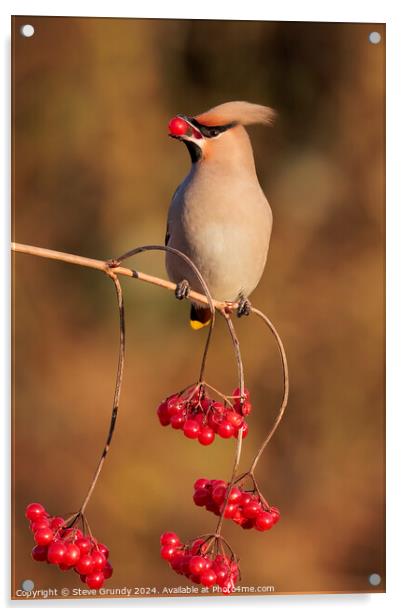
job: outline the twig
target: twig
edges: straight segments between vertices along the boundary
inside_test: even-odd
[[[56,251],[34,246],[17,243],[12,242],[11,247],[12,251],[49,259],[56,260],[105,272],[112,271],[117,275],[122,275],[155,285],[172,291],[176,290],[177,285],[167,280],[157,277],[135,270],[119,266],[111,268],[107,261],[98,260],[84,257],[68,253]],[[203,294],[191,290],[188,295],[188,299],[192,299],[204,305],[209,305],[208,298]],[[216,310],[220,310],[226,307],[225,302],[212,299],[212,302]],[[234,303],[233,308],[238,306]]]
[[[120,334],[118,363],[115,388],[113,400],[111,420],[108,434],[105,445],[96,470],[91,484],[86,496],[79,510],[79,514],[83,516],[85,510],[90,499],[96,484],[107,455],[113,435],[115,427],[118,412],[123,376],[125,348],[125,328],[124,305],[122,291],[118,277],[112,272],[106,272],[114,283],[118,302],[119,312]]]
[[[215,533],[219,536],[222,526],[225,512],[229,499],[230,493],[236,477],[240,461],[243,436],[243,427],[239,427],[237,438],[237,443],[234,462],[231,477],[226,492],[221,514],[218,523]],[[230,315],[223,311],[222,313],[226,320],[229,329],[235,353],[238,370],[239,384],[241,399],[244,394],[244,371],[240,351],[240,346]]]
[[[252,306],[251,311],[263,320],[273,334],[277,343],[279,349],[283,371],[283,395],[282,402],[273,426],[264,440],[251,465],[249,472],[252,475],[262,454],[278,427],[283,417],[287,405],[289,393],[289,378],[288,367],[285,350],[281,339],[276,329],[273,324],[265,314]]]
[[[228,326],[232,341],[235,352],[236,359],[238,371],[239,384],[240,394],[240,401],[243,402],[244,398],[244,391],[245,387],[244,382],[244,371],[240,351],[240,346],[239,341],[236,334],[232,320],[230,317],[230,315],[223,311],[222,313],[226,320]]]

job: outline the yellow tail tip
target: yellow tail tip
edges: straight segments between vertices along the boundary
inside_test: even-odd
[[[190,325],[193,330],[198,330],[206,326],[210,323],[210,318],[207,322],[203,323],[201,321],[195,320],[190,320]]]

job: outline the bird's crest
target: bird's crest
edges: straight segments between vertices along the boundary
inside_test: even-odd
[[[196,116],[196,120],[202,124],[214,126],[228,124],[232,122],[243,125],[260,124],[272,125],[276,117],[276,113],[272,108],[265,106],[242,101],[234,101],[221,104],[213,108],[208,111]]]

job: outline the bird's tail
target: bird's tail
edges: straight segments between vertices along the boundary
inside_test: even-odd
[[[205,307],[195,306],[193,303],[191,306],[190,320],[190,324],[193,330],[197,330],[202,328],[206,326],[210,323],[211,317],[211,312],[209,308]]]

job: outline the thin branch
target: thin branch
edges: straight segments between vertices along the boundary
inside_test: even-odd
[[[245,387],[244,382],[244,372],[243,365],[241,357],[239,340],[238,340],[232,320],[230,316],[227,312],[223,312],[223,316],[225,317],[229,330],[231,337],[235,353],[238,371],[239,384],[240,396],[240,401],[243,402],[244,400],[244,391]]]
[[[224,518],[225,511],[228,503],[230,493],[234,483],[239,465],[241,454],[243,435],[243,428],[240,428],[238,433],[236,450],[234,463],[233,466],[231,478],[228,486],[227,487],[225,498],[222,508],[222,512],[218,521],[217,527],[215,533],[216,535],[220,535],[221,530]]]
[[[289,377],[287,359],[283,343],[276,329],[273,324],[265,314],[252,306],[251,311],[259,317],[268,327],[273,334],[277,343],[280,353],[283,372],[283,396],[280,408],[274,423],[271,429],[262,444],[254,459],[248,473],[253,474],[256,466],[262,454],[278,427],[283,417],[287,405],[289,393]]]
[[[167,289],[171,291],[175,291],[177,286],[176,284],[161,278],[157,277],[135,270],[119,266],[111,268],[109,262],[84,257],[68,253],[56,251],[34,246],[17,243],[12,242],[11,245],[12,251],[64,262],[94,269],[107,273],[112,270],[116,275],[123,275],[132,278]],[[192,299],[204,305],[209,305],[208,298],[203,294],[191,290],[188,295],[188,299]],[[225,308],[226,302],[216,300],[211,298],[214,307],[218,310]],[[232,306],[236,308],[236,303]]]
[[[243,428],[241,427],[238,431],[235,458],[233,466],[231,478],[227,487],[227,488],[221,514],[217,525],[216,534],[219,535],[222,527],[225,512],[229,499],[230,493],[234,484],[240,461],[243,436]],[[239,343],[230,315],[226,311],[221,311],[226,320],[229,329],[235,353],[238,370],[240,396],[242,401],[244,394],[244,372]]]
[[[106,272],[114,283],[115,287],[119,310],[119,328],[120,332],[118,364],[117,368],[116,381],[113,400],[111,420],[108,434],[105,445],[96,470],[91,484],[86,496],[79,510],[79,514],[83,515],[94,489],[109,450],[115,427],[119,406],[120,397],[122,385],[124,367],[125,345],[125,324],[123,296],[121,286],[118,277],[112,272]]]

